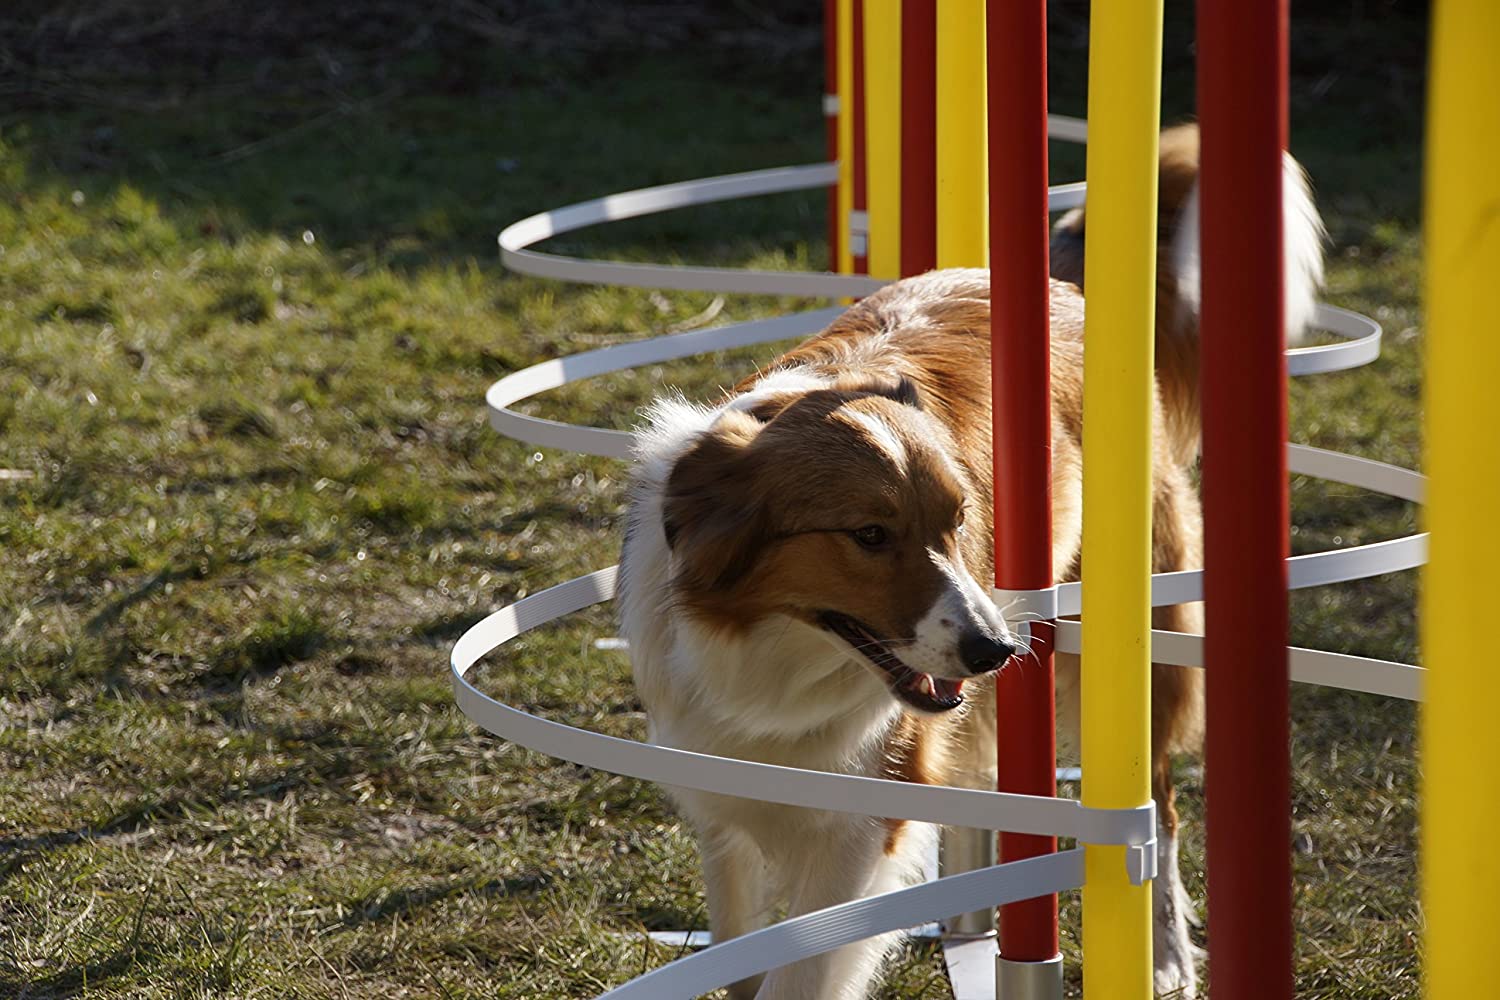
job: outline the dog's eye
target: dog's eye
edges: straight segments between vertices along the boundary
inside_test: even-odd
[[[888,539],[888,534],[885,528],[879,525],[868,525],[852,531],[851,535],[861,546],[871,549],[878,548],[884,545]]]

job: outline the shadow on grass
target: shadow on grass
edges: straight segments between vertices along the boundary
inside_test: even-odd
[[[422,887],[383,890],[350,903],[351,911],[340,921],[343,927],[350,928],[388,920],[457,896],[498,897],[512,897],[522,895],[532,895],[546,888],[552,881],[544,872],[476,883],[466,882],[436,884]]]
[[[629,186],[692,177],[709,160],[726,171],[819,158],[820,9],[786,1],[767,5],[601,4],[575,0],[538,4],[509,0],[419,6],[383,0],[356,7],[326,0],[247,7],[218,0],[167,10],[136,0],[100,5],[74,0],[58,5],[23,5],[0,16],[0,92],[12,100],[0,119],[8,144],[31,160],[27,185],[52,185],[94,201],[127,186],[158,202],[183,236],[234,241],[255,232],[274,232],[336,250],[354,250],[398,267],[493,256],[495,231],[521,215]],[[705,93],[694,81],[726,75],[756,80],[769,99],[747,110],[741,93]],[[230,292],[222,310],[246,323],[269,318],[271,303],[262,294]],[[108,320],[111,304],[91,300],[56,304],[69,318]],[[766,225],[765,211],[726,210],[734,231]],[[663,248],[692,240],[702,225],[659,232]],[[669,143],[643,142],[637,124],[647,116]],[[806,93],[805,113],[788,117],[784,93]],[[771,223],[782,231],[801,225],[796,208]],[[669,48],[694,53],[693,60],[651,58]]]
[[[60,1000],[83,995],[128,972],[144,959],[150,959],[139,948],[126,945],[84,963],[69,965],[38,975],[26,975],[17,970],[0,972],[0,994],[18,1000]]]
[[[305,766],[287,770],[271,780],[240,788],[228,787],[209,795],[173,794],[143,799],[99,824],[22,836],[0,837],[0,884],[17,873],[29,863],[44,854],[74,844],[138,832],[159,817],[180,815],[191,810],[212,810],[236,803],[278,797],[294,789],[305,787],[318,777],[315,767]]]

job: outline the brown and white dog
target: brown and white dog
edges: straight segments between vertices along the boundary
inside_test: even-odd
[[[655,744],[788,766],[919,782],[993,787],[992,674],[1017,653],[1019,644],[990,598],[992,509],[988,272],[952,269],[897,282],[851,307],[830,326],[710,407],[667,398],[652,405],[638,448],[621,569],[622,624]],[[794,916],[916,880],[935,833],[924,825],[783,806],[679,789],[672,795],[697,831],[714,937],[720,942],[766,925],[782,905]],[[1163,134],[1154,467],[1154,569],[1161,572],[1197,567],[1201,559],[1199,503],[1190,476],[1200,440],[1197,398],[1197,131],[1189,125]],[[1051,293],[1054,561],[1060,581],[1078,579],[1080,542],[1084,214],[1068,214],[1055,228]],[[1177,860],[1170,754],[1195,749],[1200,731],[1201,673],[1160,664],[1153,669],[1154,794],[1160,811],[1159,876],[1154,885],[1156,988],[1193,993],[1196,975]],[[731,997],[788,1000],[864,997],[896,935],[849,946],[735,985]],[[1311,315],[1322,272],[1322,229],[1300,168],[1287,157],[1287,330],[1299,334]],[[1077,660],[1058,656],[1059,723],[1066,743],[1077,724]],[[1201,631],[1197,605],[1156,609],[1154,628]]]

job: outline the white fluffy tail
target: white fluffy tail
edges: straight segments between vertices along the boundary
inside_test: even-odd
[[[1285,330],[1288,344],[1295,346],[1303,341],[1316,313],[1318,294],[1324,283],[1323,247],[1326,240],[1326,228],[1315,206],[1306,172],[1289,153],[1283,153],[1283,190]],[[1178,302],[1196,319],[1200,311],[1201,295],[1200,289],[1199,188],[1195,179],[1173,229],[1170,253],[1171,269],[1175,279]]]

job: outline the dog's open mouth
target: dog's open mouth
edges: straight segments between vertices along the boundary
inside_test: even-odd
[[[839,613],[825,612],[820,617],[824,626],[851,645],[884,673],[894,694],[903,701],[919,710],[931,713],[948,712],[963,705],[963,679],[935,677],[911,668],[892,652],[887,644],[856,619]]]

